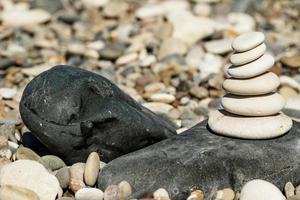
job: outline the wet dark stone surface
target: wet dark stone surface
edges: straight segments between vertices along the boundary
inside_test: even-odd
[[[71,164],[75,162],[85,161],[90,152],[95,151],[99,153],[102,161],[106,162],[125,154],[153,144],[176,134],[175,128],[169,123],[142,106],[105,78],[94,73],[81,69],[68,66],[56,66],[33,79],[27,86],[24,91],[20,104],[21,117],[26,125],[31,131],[52,153],[61,157],[66,163]]]
[[[217,190],[229,187],[238,191],[245,182],[257,178],[263,179],[272,182],[282,190],[285,183],[290,181],[296,185],[300,185],[300,124],[295,121],[292,129],[288,133],[281,137],[267,140],[244,140],[220,136],[214,134],[207,129],[207,121],[204,121],[183,133],[140,150],[118,158],[106,165],[99,176],[98,181],[99,188],[104,189],[110,184],[116,184],[123,180],[128,181],[133,187],[135,197],[139,197],[148,192],[152,192],[161,187],[165,188],[169,193],[173,200],[181,200],[187,198],[192,188],[204,190],[207,200],[212,198]]]

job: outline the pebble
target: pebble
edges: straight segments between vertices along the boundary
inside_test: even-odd
[[[119,187],[116,185],[110,185],[105,189],[104,196],[104,200],[114,200],[119,199]]]
[[[154,199],[157,200],[170,200],[170,198],[168,192],[163,188],[159,188],[161,189],[156,190],[153,194]]]
[[[58,180],[60,184],[60,186],[62,189],[66,189],[69,185],[70,175],[69,167],[64,167],[60,168],[59,170],[57,170],[55,175]]]
[[[185,59],[187,65],[193,67],[198,67],[202,61],[203,59],[203,55],[204,57],[205,53],[202,47],[198,45],[197,45],[193,47],[189,50],[189,51]]]
[[[204,87],[197,86],[193,86],[190,90],[190,92],[189,90],[190,94],[198,98],[198,99],[202,99],[207,97],[208,95],[208,90]]]
[[[95,184],[96,183],[100,168],[100,160],[99,156],[97,152],[92,152],[88,157],[86,163],[84,171],[84,179],[86,184],[90,186],[94,186]]]
[[[266,49],[266,45],[263,43],[253,49],[250,50],[245,52],[235,53],[230,57],[230,62],[234,65],[239,66],[237,65],[242,65],[253,61],[260,57],[265,53]]]
[[[157,102],[149,102],[147,103],[143,103],[142,105],[147,108],[153,112],[157,113],[161,113],[168,114],[170,110],[174,109],[172,108],[174,107],[170,105],[165,103]]]
[[[262,74],[263,75],[247,79],[240,79],[230,78],[225,80],[223,84],[223,88],[228,92],[232,94],[241,95],[257,95],[266,94],[271,92],[277,89],[277,88],[280,84],[279,77],[278,79],[277,75],[271,72],[266,72],[268,73]]]
[[[229,188],[225,188],[227,189],[219,190],[217,193],[215,200],[233,200],[235,196],[235,194],[233,190]]]
[[[3,24],[7,26],[17,27],[22,26],[31,26],[43,23],[48,21],[51,19],[51,15],[47,12],[45,10],[39,9],[26,10],[18,9],[10,9],[10,10],[3,12],[1,16]]]
[[[206,17],[210,16],[212,12],[212,8],[209,4],[205,3],[197,3],[194,7],[193,11],[197,16]]]
[[[95,7],[97,8],[105,6],[109,1],[110,0],[81,0],[85,6],[90,7]]]
[[[40,199],[36,193],[29,189],[16,186],[12,186],[6,185],[8,186],[2,186],[0,189],[0,199],[3,200],[40,200]]]
[[[4,124],[0,126],[0,135],[2,135],[6,137],[10,140],[14,142],[18,142],[17,141],[14,135],[15,131],[15,124]]]
[[[6,136],[0,135],[0,149],[1,149],[8,146],[8,138]]]
[[[6,165],[1,169],[0,180],[0,184],[1,186],[5,185],[9,185],[21,187],[31,190],[39,196],[40,200],[44,200],[55,199],[55,198],[59,192],[60,188],[59,183],[55,176],[51,175],[41,164],[35,161],[29,160],[19,160],[12,163]]]
[[[45,166],[45,168],[50,169],[52,171],[53,171],[57,170],[66,166],[66,165],[63,160],[56,156],[52,155],[48,155],[41,157],[39,160],[39,162]]]
[[[136,60],[137,60],[138,56],[138,54],[136,53],[129,53],[131,54],[127,54],[120,57],[116,60],[116,64],[119,65],[125,65],[130,63]]]
[[[16,152],[16,159],[19,160],[31,160],[38,161],[40,158],[40,156],[30,149],[25,147],[19,147]]]
[[[75,193],[80,189],[84,187],[85,187],[84,180],[85,163],[74,163],[70,168],[70,177],[69,188]]]
[[[123,181],[118,184],[119,190],[119,200],[128,200],[130,197],[132,193],[132,189],[130,184],[126,181]]]
[[[290,182],[287,182],[285,185],[284,189],[286,197],[289,198],[287,197],[291,197],[295,195],[295,189],[294,185]]]
[[[99,51],[100,58],[106,60],[114,61],[119,57],[122,55],[126,48],[127,47],[123,44],[119,43],[108,43],[104,48]]]
[[[242,34],[240,36],[236,37],[232,43],[232,47],[235,51],[240,52],[242,52],[250,50],[256,47],[262,43],[264,42],[265,38],[264,34],[260,32],[250,32]]]
[[[285,56],[281,58],[281,62],[285,65],[292,68],[299,68],[300,66],[300,55],[296,55],[294,56]]]
[[[245,184],[242,189],[241,192],[240,200],[271,200],[269,199],[276,200],[284,200],[286,199],[281,192],[276,186],[269,182],[263,180],[257,179],[250,181]]]
[[[264,139],[273,138],[284,134],[291,128],[293,123],[291,119],[287,116],[281,113],[272,116],[256,117],[242,117],[238,115],[234,115],[227,112],[223,110],[219,111],[220,110],[210,111],[208,122],[210,128],[217,133],[227,136],[232,137],[247,139]]]
[[[103,196],[103,192],[99,189],[95,188],[83,188],[79,190],[78,190],[75,195],[75,199],[78,200],[102,200],[104,195]]]
[[[228,52],[232,51],[232,47],[231,46],[233,39],[231,38],[224,38],[226,39],[222,39],[210,41],[205,43],[204,46],[207,51],[214,54],[224,54]]]
[[[193,191],[187,199],[188,200],[204,200],[204,193],[200,190],[196,190],[194,191]]]
[[[170,103],[174,102],[176,98],[175,97],[174,95],[163,93],[157,93],[155,94],[154,94],[150,96],[150,100],[155,102]]]
[[[290,98],[297,97],[299,95],[297,91],[294,89],[288,86],[282,86],[279,90],[279,94],[281,95],[287,100]]]
[[[17,93],[17,89],[15,88],[0,88],[0,99],[1,97],[7,99],[12,99]]]
[[[283,75],[279,77],[280,80],[280,84],[284,86],[284,85],[289,86],[299,91],[300,91],[300,83],[297,82],[297,81],[290,77]]]
[[[206,53],[203,58],[199,65],[200,75],[201,79],[205,79],[207,77],[212,74],[217,74],[221,71],[223,64],[223,62],[222,57],[219,56],[214,54]]]
[[[255,30],[256,23],[254,19],[251,15],[245,13],[239,12],[228,13],[228,20],[232,25],[231,30],[238,33],[242,33],[253,32],[254,28]]]
[[[273,94],[269,94],[257,96],[240,96],[228,94],[223,97],[221,102],[224,109],[229,112],[232,113],[239,115],[248,116],[264,116],[273,115],[279,112],[284,107],[285,103],[285,101],[283,97],[277,93],[271,93]]]
[[[296,195],[294,196],[288,197],[287,200],[300,200],[300,195]]]
[[[175,38],[166,38],[162,43],[159,51],[158,54],[159,59],[161,59],[168,56],[175,55],[183,55],[187,53],[188,49],[188,48],[185,42],[179,39]]]
[[[264,73],[270,69],[274,64],[275,60],[274,59],[271,55],[267,54],[264,55],[258,59],[250,63],[240,66],[235,66],[233,65],[228,68],[228,73],[231,77],[238,78],[242,78],[240,79],[246,78],[250,78]]]

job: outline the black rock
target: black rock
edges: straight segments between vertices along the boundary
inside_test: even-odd
[[[240,190],[242,185],[249,180],[257,178],[263,179],[273,183],[282,189],[285,183],[290,181],[297,185],[300,183],[300,152],[299,148],[300,136],[300,123],[294,122],[293,128],[285,135],[276,139],[262,140],[244,140],[225,137],[213,134],[207,127],[206,121],[199,124],[183,133],[140,150],[118,158],[109,163],[104,168],[101,172],[98,179],[98,184],[99,188],[104,189],[110,184],[116,184],[123,180],[127,181],[132,185],[135,197],[138,198],[147,193],[152,192],[161,187],[165,188],[169,193],[172,200],[179,200],[186,199],[192,189],[202,189],[205,193],[206,199],[210,200],[217,190],[229,187],[235,190]]]
[[[115,158],[157,142],[177,133],[172,125],[160,118],[150,111],[140,105],[122,91],[107,79],[94,73],[78,68],[67,66],[56,66],[33,79],[25,88],[20,104],[21,117],[26,125],[37,138],[53,153],[61,157],[66,163],[70,164],[81,161],[85,161],[90,152],[95,151],[99,153],[102,160],[107,162]]]

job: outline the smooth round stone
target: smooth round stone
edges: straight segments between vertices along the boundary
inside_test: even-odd
[[[121,200],[125,200],[130,199],[130,197],[132,193],[132,189],[130,184],[126,181],[123,181],[118,184],[119,190],[119,199]]]
[[[3,200],[40,200],[40,199],[35,192],[32,191],[32,190],[21,187],[15,186],[2,186],[0,190],[0,199]]]
[[[241,95],[257,95],[266,94],[271,92],[275,90],[280,85],[280,81],[277,75],[272,72],[268,72],[266,73],[252,78],[246,79],[240,79],[230,78],[225,80],[223,84],[223,88],[228,92],[232,94]]]
[[[230,62],[234,65],[242,65],[253,61],[260,57],[265,53],[266,49],[266,45],[264,43],[256,47],[255,48],[245,52],[238,53],[234,53],[234,54],[230,56]]]
[[[232,47],[235,51],[240,52],[246,51],[252,49],[262,43],[264,43],[263,42],[265,38],[264,34],[260,32],[248,32],[250,33],[246,33],[242,34],[233,40]]]
[[[85,183],[90,186],[92,186],[96,183],[100,168],[100,159],[98,153],[94,152],[91,152],[89,156],[86,163],[85,167],[84,176]]]
[[[40,158],[40,156],[30,149],[25,147],[21,147],[17,149],[16,154],[16,159],[19,160],[33,160],[38,161]]]
[[[40,157],[42,158],[38,161],[42,164],[48,169],[52,170],[53,171],[54,171],[66,166],[66,165],[63,160],[56,156],[52,155],[47,155],[42,157]]]
[[[240,198],[240,200],[286,200],[286,199],[282,193],[276,186],[269,182],[263,180],[257,179],[256,179],[246,183],[243,187],[241,191]]]
[[[226,95],[222,98],[221,103],[224,109],[229,112],[235,114],[245,116],[264,116],[273,115],[279,112],[284,107],[285,103],[285,101],[283,97],[277,93],[271,93],[271,94],[255,96],[240,96],[229,94]]]
[[[102,200],[104,195],[102,191],[96,188],[84,188],[80,189],[80,190],[76,192],[75,197],[76,200]]]
[[[291,129],[293,123],[291,119],[287,116],[281,113],[272,116],[256,117],[247,117],[236,115],[229,113],[224,110],[216,110],[211,112],[210,111],[208,122],[210,129],[217,133],[221,135],[238,138],[247,139],[267,139],[276,137],[280,136],[284,134]]]
[[[60,169],[56,172],[56,174],[55,175],[59,182],[62,189],[66,189],[68,187],[70,178],[70,174],[69,167],[64,167]]]
[[[235,66],[233,65],[228,68],[228,73],[231,77],[236,78],[244,79],[245,78],[250,78],[264,73],[270,69],[274,64],[275,60],[274,59],[271,55],[267,54],[264,55],[258,59],[250,63],[240,66]]]

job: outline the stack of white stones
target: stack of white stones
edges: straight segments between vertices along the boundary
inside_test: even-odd
[[[231,77],[223,82],[223,87],[227,93],[222,99],[222,105],[225,110],[212,111],[209,116],[208,124],[213,131],[222,135],[246,139],[265,139],[277,137],[287,132],[292,126],[292,120],[279,111],[284,107],[285,103],[284,98],[275,91],[280,83],[279,79],[276,74],[268,71],[274,64],[274,59],[270,54],[265,54],[266,46],[263,42],[265,38],[263,34],[259,32],[252,32],[240,35],[232,42],[232,47],[235,52],[230,58],[232,65],[228,69],[228,73]]]

